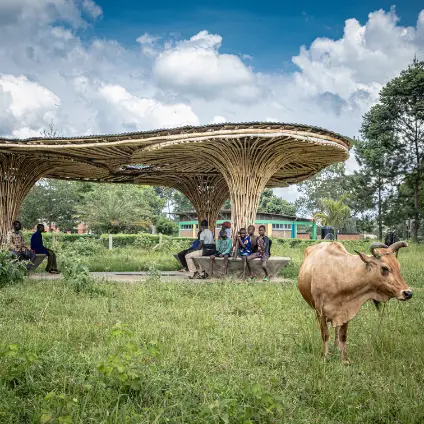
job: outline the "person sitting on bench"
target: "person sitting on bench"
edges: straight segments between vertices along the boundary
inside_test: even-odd
[[[31,249],[37,254],[43,254],[47,255],[48,263],[47,261],[46,272],[53,274],[58,274],[57,266],[56,255],[53,251],[44,247],[42,237],[42,233],[46,231],[43,224],[38,224],[36,232],[32,235],[31,240]]]
[[[228,261],[232,251],[232,243],[231,238],[227,237],[227,233],[225,229],[220,230],[220,237],[216,243],[216,252],[210,256],[210,261],[211,273],[210,277],[213,277],[213,273],[214,261],[216,257],[224,258],[225,274],[227,276],[228,266]]]
[[[194,241],[191,246],[187,249],[183,250],[177,254],[178,259],[182,267],[183,268],[179,271],[181,272],[188,271],[188,268],[187,263],[185,257],[187,254],[197,250],[200,244],[200,234],[201,232],[199,230],[197,240]]]
[[[21,225],[20,221],[15,220],[12,224],[13,230],[8,233],[7,238],[7,245],[10,252],[17,256],[19,260],[24,260],[33,261],[35,258],[35,253],[31,251],[29,247],[26,243],[24,238],[21,232]]]

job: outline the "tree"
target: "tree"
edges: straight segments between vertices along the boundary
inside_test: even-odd
[[[345,173],[345,167],[344,163],[336,163],[326,168],[311,178],[303,182],[298,185],[299,196],[295,203],[297,212],[304,216],[313,215],[320,207],[320,203],[321,199],[327,198],[335,200],[348,193],[347,186],[347,179]]]
[[[173,194],[172,200],[173,204],[173,211],[178,212],[185,212],[192,211],[194,210],[193,206],[186,196],[180,192],[176,190],[175,190]]]
[[[394,157],[397,159],[395,163],[399,170],[404,176],[404,182],[412,188],[414,195],[414,209],[413,216],[414,220],[413,237],[414,241],[418,242],[418,233],[421,214],[420,206],[422,193],[421,186],[423,175],[424,143],[424,62],[415,59],[412,64],[397,77],[390,81],[382,90],[380,94],[380,103],[390,111],[387,121],[394,129],[396,144],[393,151]]]
[[[371,108],[364,118],[361,129],[362,139],[355,144],[356,158],[361,167],[361,171],[357,173],[357,186],[355,198],[360,197],[364,203],[370,207],[377,206],[378,234],[381,241],[383,238],[383,205],[385,198],[389,195],[392,183],[396,177],[396,159],[392,153],[396,140],[394,134],[394,128],[390,119],[390,112],[386,106],[381,104],[377,104]]]
[[[157,232],[166,235],[174,236],[178,234],[178,226],[175,221],[172,220],[168,218],[160,218],[157,225]]]
[[[314,214],[314,219],[315,219],[325,226],[331,226],[340,229],[344,226],[349,219],[351,215],[351,211],[349,207],[346,203],[346,197],[341,197],[340,199],[334,200],[329,198],[321,199],[320,204],[320,211]]]
[[[258,208],[258,212],[262,212],[276,214],[291,216],[296,216],[296,208],[295,204],[289,202],[275,195],[272,189],[266,188],[261,195]]]
[[[94,231],[110,233],[126,232],[133,233],[150,228],[153,230],[157,222],[161,217],[164,203],[156,194],[154,190],[150,187],[123,185],[115,185],[99,184],[94,186],[93,191],[89,193],[84,197],[84,201],[78,208],[80,219],[89,225]]]
[[[49,179],[42,179],[33,187],[23,203],[21,208],[20,219],[24,228],[31,228],[39,222],[43,222],[49,225],[53,223],[62,229],[73,229],[78,222],[75,218],[76,208],[83,198],[84,193],[91,190],[92,184]]]

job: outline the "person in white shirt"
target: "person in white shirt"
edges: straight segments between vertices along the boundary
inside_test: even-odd
[[[197,250],[186,255],[185,257],[190,274],[189,278],[194,279],[199,278],[199,272],[196,267],[194,263],[193,258],[202,257],[203,255],[203,248],[213,250],[214,246],[214,237],[212,231],[208,227],[208,221],[204,219],[201,223],[201,227],[200,242],[199,246]]]

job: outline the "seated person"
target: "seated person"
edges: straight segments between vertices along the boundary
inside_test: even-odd
[[[37,254],[43,254],[47,255],[47,259],[48,259],[46,268],[46,272],[53,274],[58,274],[56,257],[55,253],[51,250],[44,247],[42,237],[42,233],[45,232],[44,225],[39,223],[37,226],[36,232],[32,235],[31,240],[31,249]]]
[[[198,249],[200,242],[200,232],[201,234],[200,230],[198,233],[197,240],[193,241],[192,245],[189,248],[182,251],[177,254],[178,259],[182,267],[183,268],[179,271],[181,272],[188,271],[188,268],[187,263],[185,257],[187,254],[192,252]]]
[[[254,253],[247,258],[247,266],[251,275],[251,279],[253,277],[250,266],[249,261],[256,259],[261,259],[261,265],[263,270],[265,274],[264,281],[269,281],[267,266],[267,261],[270,256],[270,243],[271,243],[270,239],[266,236],[265,231],[265,226],[261,225],[259,228],[259,236],[257,240],[257,245],[258,247],[256,253]]]
[[[208,252],[215,248],[214,243],[214,237],[212,231],[208,227],[208,221],[204,219],[201,223],[200,243],[197,250],[187,254],[185,257],[190,274],[189,279],[195,279],[202,278],[199,273],[203,270],[198,271],[193,259],[204,256],[204,255],[209,256]]]
[[[232,248],[232,243],[231,238],[227,237],[227,233],[224,228],[220,233],[220,237],[217,241],[216,246],[216,252],[210,256],[211,272],[210,278],[213,276],[213,271],[214,261],[216,257],[224,258],[225,270],[225,275],[227,274],[228,266],[228,260],[231,254]]]
[[[20,221],[15,220],[12,225],[14,229],[8,233],[7,238],[7,245],[9,250],[18,257],[19,260],[26,260],[33,261],[35,258],[35,253],[31,251],[29,247],[26,243],[24,238],[21,232],[21,225]]]
[[[227,221],[225,221],[222,225],[222,230],[225,230],[227,235],[227,238],[231,238],[231,223]]]
[[[248,234],[250,237],[252,249],[252,251],[254,254],[257,250],[257,238],[254,233],[255,233],[255,227],[254,225],[250,225],[248,228]]]
[[[246,273],[247,257],[251,255],[252,253],[251,241],[250,236],[246,233],[246,229],[245,228],[241,228],[239,232],[239,234],[237,238],[238,250],[238,256],[242,258],[243,262],[243,277],[245,280],[246,276]]]

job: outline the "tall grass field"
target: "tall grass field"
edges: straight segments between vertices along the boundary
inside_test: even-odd
[[[379,313],[370,303],[365,305],[349,326],[348,347],[352,365],[343,365],[336,350],[332,349],[330,359],[325,363],[321,356],[321,342],[314,314],[298,293],[296,277],[303,255],[304,245],[288,247],[284,245],[275,250],[274,255],[291,256],[292,262],[283,273],[286,278],[284,283],[198,282],[165,283],[154,272],[144,284],[97,283],[98,290],[76,293],[66,281],[27,281],[0,289],[0,423],[322,423],[424,423],[424,286],[422,282],[424,247],[416,246],[401,250],[399,257],[405,279],[415,292],[412,300],[403,304],[392,299]],[[123,255],[131,250],[148,263],[162,256],[165,263],[172,264],[171,253],[139,251],[126,248],[118,251]],[[89,256],[91,266],[103,254],[92,252]]]

